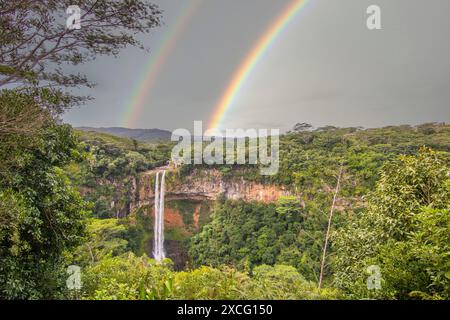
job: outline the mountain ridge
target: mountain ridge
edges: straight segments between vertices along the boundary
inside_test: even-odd
[[[170,131],[156,128],[148,129],[133,129],[122,127],[91,127],[84,126],[80,127],[76,127],[76,129],[89,132],[89,131],[112,134],[120,137],[124,137],[134,139],[141,141],[170,140],[172,134]]]

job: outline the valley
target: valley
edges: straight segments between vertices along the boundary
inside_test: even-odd
[[[327,213],[331,205],[340,161],[345,158],[345,167],[340,189],[334,206],[336,211],[332,226],[331,253],[335,252],[336,230],[343,229],[356,214],[366,211],[368,206],[366,196],[372,192],[379,177],[378,173],[387,162],[401,154],[415,154],[424,145],[431,146],[448,160],[449,146],[447,140],[450,131],[447,125],[432,124],[416,127],[406,126],[364,130],[349,128],[331,128],[293,133],[282,136],[281,145],[280,173],[274,177],[258,175],[258,167],[232,166],[221,167],[204,165],[175,167],[168,163],[167,153],[168,147],[161,145],[147,145],[104,134],[80,133],[80,138],[95,159],[72,170],[80,172],[98,172],[75,181],[87,201],[94,201],[93,216],[97,219],[115,219],[124,229],[124,233],[120,238],[128,242],[119,252],[130,250],[137,256],[144,254],[151,258],[154,252],[155,203],[155,182],[157,173],[165,171],[164,238],[164,248],[166,255],[175,271],[182,272],[206,265],[218,267],[228,265],[240,270],[253,269],[261,265],[283,265],[292,266],[308,281],[317,282],[320,269],[320,262],[327,221]],[[137,158],[137,153],[157,161],[144,163],[133,170],[129,165],[139,165],[129,161]],[[325,280],[328,284],[334,275],[329,266],[325,271]],[[117,163],[122,167],[102,166],[103,159],[109,159],[108,164]],[[119,242],[114,234],[108,241]]]

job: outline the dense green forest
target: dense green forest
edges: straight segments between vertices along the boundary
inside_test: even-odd
[[[1,193],[2,230],[2,296],[6,298],[159,299],[286,299],[410,298],[447,299],[449,292],[448,248],[449,234],[449,125],[430,124],[413,127],[405,126],[363,130],[328,128],[289,133],[281,137],[281,166],[289,169],[261,182],[282,184],[297,192],[297,196],[286,196],[271,204],[218,199],[210,212],[211,221],[188,240],[189,266],[184,271],[174,271],[170,259],[160,265],[141,251],[146,230],[153,227],[152,217],[139,210],[118,219],[106,204],[108,191],[115,192],[113,181],[124,181],[163,164],[168,160],[171,144],[147,144],[104,134],[79,132],[49,120],[32,138],[23,140],[24,146],[16,146],[17,152],[2,152],[4,166]],[[322,287],[317,287],[328,215],[341,162],[344,167],[337,211],[332,222],[332,231]],[[66,266],[74,264],[81,267],[83,288],[79,291],[66,289]],[[221,174],[227,179],[259,180],[254,168],[235,166]],[[379,265],[382,278],[382,290],[368,290],[366,284],[369,265]],[[97,181],[110,181],[111,185],[99,185]],[[181,177],[191,169],[180,168]],[[6,139],[1,144],[11,150]],[[9,137],[15,141],[18,137],[14,134]]]
[[[405,125],[371,129],[326,127],[314,128],[307,124],[299,124],[280,138],[280,170],[276,176],[261,176],[256,166],[182,166],[166,179],[168,185],[193,173],[195,169],[201,174],[216,168],[224,180],[252,182],[283,187],[291,193],[272,203],[228,199],[221,195],[210,205],[198,228],[191,228],[183,235],[176,229],[167,230],[187,248],[187,263],[183,270],[176,269],[170,258],[158,263],[149,256],[144,246],[151,240],[153,219],[147,207],[132,207],[134,182],[143,173],[168,164],[173,144],[165,141],[146,143],[102,133],[77,131],[61,120],[64,111],[91,99],[75,94],[73,88],[93,86],[84,75],[67,73],[61,65],[79,66],[103,55],[117,56],[124,47],[144,48],[137,38],[161,24],[161,12],[158,7],[142,0],[96,2],[88,11],[93,25],[74,32],[51,18],[51,11],[65,12],[65,1],[51,1],[45,6],[38,0],[26,8],[18,1],[0,2],[0,187],[0,299],[394,299],[450,299],[450,125],[443,123],[431,123],[414,126]],[[77,266],[82,274],[80,286],[72,287],[70,267]],[[190,205],[176,202],[176,206],[190,209]]]
[[[130,190],[132,186],[131,177],[135,177],[140,173],[166,164],[170,157],[171,145],[162,143],[148,144],[107,134],[81,131],[76,131],[77,138],[80,142],[79,148],[85,156],[85,161],[78,163],[74,162],[66,168],[72,182],[79,188],[89,191],[83,193],[86,200],[92,202],[94,206],[93,211],[96,217],[112,217],[117,215],[117,211],[126,211],[130,201]],[[111,208],[110,203],[116,199],[115,210]]]

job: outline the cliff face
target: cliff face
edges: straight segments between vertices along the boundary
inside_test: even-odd
[[[290,195],[290,192],[280,186],[272,185],[265,185],[253,182],[249,182],[242,179],[238,180],[232,180],[224,179],[219,171],[213,169],[211,170],[195,170],[189,175],[182,178],[178,178],[175,172],[168,173],[166,181],[166,199],[180,199],[215,200],[218,196],[223,196],[228,199],[250,201],[258,201],[266,203],[276,202],[282,196]],[[154,196],[154,187],[155,171],[151,171],[141,175],[137,184],[138,188],[135,206],[138,206],[152,203]]]
[[[288,191],[276,185],[267,185],[246,181],[242,179],[224,179],[219,170],[195,170],[187,176],[180,177],[177,171],[167,168],[146,172],[130,183],[131,200],[130,211],[134,209],[143,209],[150,216],[154,217],[155,177],[157,171],[166,169],[165,190],[165,214],[164,218],[165,230],[165,242],[167,255],[174,263],[175,269],[180,270],[184,268],[188,259],[187,250],[182,242],[194,234],[204,225],[210,221],[210,215],[212,208],[211,202],[221,196],[228,199],[250,201],[257,201],[268,203],[277,201],[281,196],[290,195]],[[153,251],[153,241],[148,241],[145,250],[150,257]]]
[[[283,186],[257,183],[236,178],[224,179],[221,173],[214,169],[195,169],[187,176],[180,177],[178,172],[173,169],[165,167],[143,173],[135,177],[129,177],[122,181],[112,181],[101,179],[96,182],[98,186],[108,186],[113,192],[108,196],[104,196],[108,206],[117,218],[128,216],[134,210],[146,206],[153,207],[155,184],[155,176],[157,171],[166,170],[166,188],[165,197],[167,201],[174,200],[190,200],[200,202],[207,200],[214,201],[220,196],[233,200],[256,201],[267,203],[276,202],[281,196],[295,195]],[[362,199],[350,199],[337,197],[336,210],[341,211],[351,207],[363,207]],[[325,186],[323,191],[333,196],[334,188]],[[80,191],[84,194],[90,193],[90,187]],[[302,194],[297,194],[302,206],[306,206],[300,195]],[[176,218],[172,217],[174,224],[179,223]]]
[[[158,170],[154,170],[143,173],[135,177],[131,176],[124,179],[110,180],[101,178],[96,180],[96,188],[90,187],[86,187],[80,190],[83,195],[93,197],[102,201],[104,209],[110,211],[109,215],[114,216],[118,218],[127,216],[134,210],[146,206],[152,206],[154,201],[155,175],[157,171],[166,169],[166,189],[165,196],[167,201],[174,200],[193,200],[197,201],[214,200],[221,196],[223,196],[228,199],[236,200],[241,199],[245,201],[258,201],[266,203],[271,203],[277,201],[281,196],[290,195],[288,191],[282,187],[274,185],[265,185],[258,183],[246,181],[242,179],[224,179],[221,173],[217,170],[213,169],[207,170],[203,169],[195,170],[187,176],[180,177],[179,173],[175,170],[168,168],[159,168]],[[172,219],[176,225],[176,219]]]

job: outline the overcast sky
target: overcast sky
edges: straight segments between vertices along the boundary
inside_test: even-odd
[[[308,122],[317,127],[325,125],[377,127],[394,124],[413,124],[435,121],[450,121],[450,0],[310,0],[311,1],[281,35],[248,79],[223,124],[232,128],[272,128],[289,129],[297,122]],[[146,98],[145,109],[135,127],[168,129],[191,128],[194,120],[208,120],[234,72],[255,42],[291,0],[204,0],[168,57],[153,89]],[[152,54],[131,48],[123,51],[118,58],[101,58],[81,69],[98,86],[82,93],[91,94],[96,100],[70,111],[64,116],[64,120],[76,126],[122,126],[125,109],[129,104],[131,93],[142,76],[143,68]],[[154,0],[164,11],[164,25],[143,39],[144,43],[154,50],[158,48],[162,38],[175,21],[186,0]],[[366,9],[371,4],[378,4],[382,10],[382,30],[369,31],[366,26]]]

